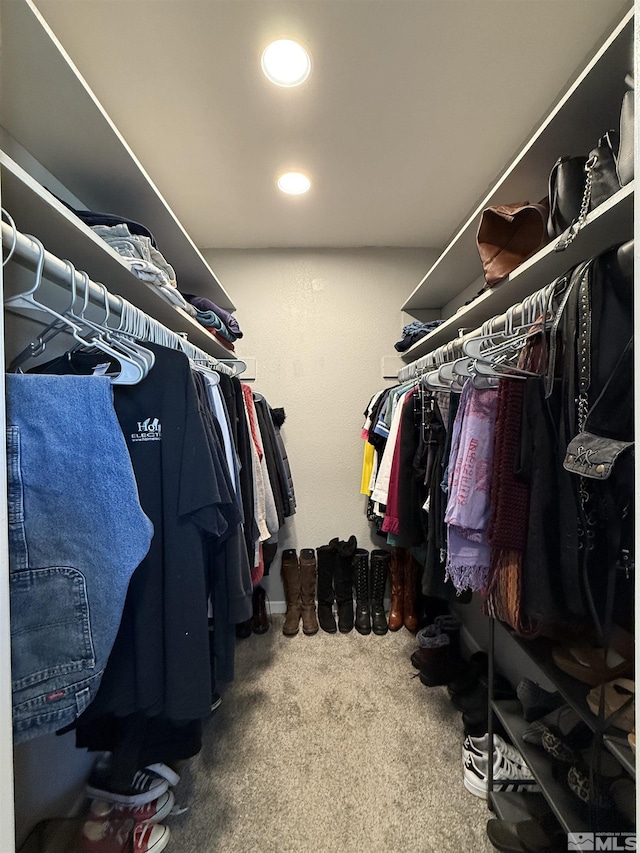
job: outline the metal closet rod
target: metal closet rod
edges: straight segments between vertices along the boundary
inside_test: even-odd
[[[3,221],[2,225],[2,246],[7,250],[7,260],[15,261],[25,268],[35,271],[42,253],[40,247],[34,240]],[[219,372],[233,376],[247,367],[241,360],[229,359],[230,362],[236,363],[242,369],[238,372],[224,362],[196,346],[176,332],[169,329],[154,318],[150,318],[159,331],[165,332],[170,339],[175,340],[176,349],[181,349],[190,357],[210,364]],[[70,291],[71,287],[70,266],[45,249],[44,258],[43,276],[54,283]],[[106,290],[110,312],[120,318],[123,300],[135,312],[145,317],[150,316],[121,297],[115,296]],[[103,305],[105,296],[102,288],[88,278],[90,299],[94,304]]]
[[[525,298],[522,302],[516,303],[509,308],[506,312],[488,319],[482,326],[458,336],[400,369],[398,373],[398,381],[403,382],[408,381],[414,378],[419,374],[432,369],[447,361],[463,356],[462,344],[466,341],[487,333],[487,327],[491,328],[492,332],[498,333],[507,328],[507,324],[513,320],[513,315],[522,312],[536,304],[540,299],[546,306],[556,283],[549,284]]]

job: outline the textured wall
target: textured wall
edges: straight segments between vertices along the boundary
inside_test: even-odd
[[[273,609],[284,599],[279,574],[279,554],[285,548],[318,547],[336,536],[345,539],[354,533],[361,547],[372,548],[371,530],[364,514],[365,498],[359,494],[363,444],[360,435],[365,405],[376,390],[393,382],[382,378],[381,358],[397,354],[393,346],[400,336],[402,321],[400,306],[433,262],[436,252],[414,249],[359,249],[355,250],[208,250],[205,256],[237,305],[236,315],[245,334],[237,349],[240,355],[257,357],[257,377],[252,387],[264,394],[273,407],[284,406],[287,416],[283,431],[294,479],[298,509],[280,533],[280,550],[266,586]]]

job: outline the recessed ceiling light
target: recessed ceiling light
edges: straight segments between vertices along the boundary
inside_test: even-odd
[[[283,174],[278,178],[277,185],[282,192],[292,195],[300,195],[305,193],[311,188],[311,181],[307,176],[299,172],[288,172]]]
[[[311,58],[305,49],[295,41],[287,39],[280,39],[269,44],[263,53],[261,63],[264,74],[273,83],[281,87],[294,87],[303,83],[309,76],[311,72]]]

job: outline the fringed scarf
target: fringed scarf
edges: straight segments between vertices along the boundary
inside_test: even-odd
[[[523,558],[526,547],[529,518],[530,487],[528,482],[518,476],[517,471],[520,449],[525,381],[515,379],[502,379],[498,393],[498,409],[494,437],[494,463],[491,487],[491,500],[492,512],[488,536],[492,550],[485,611],[488,615],[505,622],[523,636],[536,636],[540,630],[539,623],[523,614],[522,589],[522,576]],[[544,341],[534,327],[518,361],[518,367],[535,372],[541,371],[544,358]]]
[[[469,380],[463,390],[453,429],[449,468],[448,499],[445,517],[448,534],[448,551],[446,578],[451,580],[458,592],[468,589],[479,591],[486,588],[490,562],[490,549],[486,537],[490,514],[489,494],[493,459],[493,437],[497,406],[497,389],[476,389]]]
[[[524,390],[524,381],[516,379],[503,379],[499,382],[497,412],[494,434],[494,460],[490,496],[492,509],[488,532],[488,539],[492,549],[485,610],[487,614],[507,623],[516,630],[524,633],[521,623],[521,577],[522,559],[527,540],[529,497],[529,485],[516,475],[516,470],[520,447]]]

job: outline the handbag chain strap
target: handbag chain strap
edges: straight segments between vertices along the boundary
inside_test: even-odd
[[[577,306],[578,318],[577,355],[579,377],[577,403],[577,421],[578,433],[584,432],[589,408],[589,399],[588,395],[591,379],[591,319],[590,274],[592,264],[587,264],[582,272],[579,285]],[[578,490],[581,512],[578,523],[579,548],[585,547],[590,552],[594,549],[596,521],[595,508],[589,506],[591,495],[587,478],[578,476]]]
[[[597,158],[594,153],[587,161],[584,168],[586,173],[585,186],[579,213],[569,227],[564,238],[558,241],[554,249],[555,252],[565,251],[575,239],[579,232],[585,224],[589,210],[591,198],[593,175],[592,171],[596,164]]]

